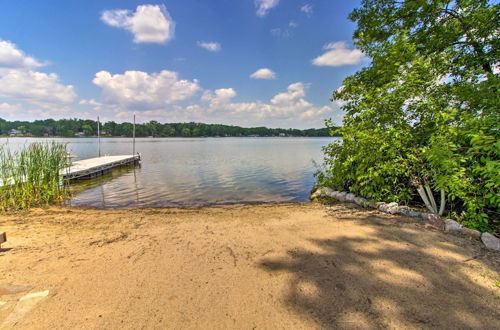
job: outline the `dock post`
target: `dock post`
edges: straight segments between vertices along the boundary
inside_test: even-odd
[[[100,138],[100,124],[99,115],[97,118],[97,127],[98,143],[98,157],[101,157],[101,153]]]

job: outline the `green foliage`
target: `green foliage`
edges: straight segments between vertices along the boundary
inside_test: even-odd
[[[53,143],[34,143],[17,152],[13,153],[5,146],[0,146],[0,211],[16,210],[28,208],[33,206],[46,205],[55,201],[63,201],[68,194],[66,187],[61,181],[60,170],[68,166],[68,161],[66,148],[65,144],[51,142]]]
[[[329,136],[329,132],[327,128],[302,130],[259,127],[248,128],[216,124],[191,123],[167,123],[163,124],[156,121],[150,121],[149,123],[139,124],[136,125],[136,137],[146,137],[150,136],[159,137],[214,137],[237,136],[277,136],[280,134],[284,134],[288,136],[308,136],[312,137],[321,136]],[[97,122],[92,120],[70,119],[62,119],[56,121],[52,119],[42,120],[37,120],[33,122],[21,121],[8,122],[0,118],[0,135],[8,135],[9,131],[14,128],[23,127],[24,132],[32,136],[51,136],[74,137],[75,133],[82,132],[86,136],[95,136],[97,133]],[[108,136],[120,136],[131,137],[133,134],[133,124],[129,123],[116,123],[112,121],[102,124],[101,129],[102,134]]]
[[[360,8],[351,13],[350,18],[358,24],[354,37],[356,45],[371,58],[371,64],[344,80],[344,86],[333,94],[333,99],[342,100],[346,114],[339,132],[344,140],[324,148],[326,171],[319,176],[321,183],[337,189],[350,190],[371,199],[415,204],[418,200],[415,186],[428,184],[436,191],[444,190],[448,200],[447,213],[459,218],[465,226],[482,230],[498,228],[500,197],[499,85],[499,77],[493,68],[500,62],[498,26],[500,7],[489,1],[429,1],[419,0],[398,2],[387,0],[364,0]]]

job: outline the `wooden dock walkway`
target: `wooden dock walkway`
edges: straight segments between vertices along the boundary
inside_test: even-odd
[[[140,153],[136,155],[129,155],[107,156],[82,160],[73,162],[70,167],[63,169],[60,173],[64,180],[87,179],[94,178],[110,171],[114,168],[121,166],[137,164],[141,159]]]

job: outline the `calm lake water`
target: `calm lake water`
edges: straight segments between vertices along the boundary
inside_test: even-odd
[[[270,202],[306,202],[314,182],[314,161],[322,163],[322,147],[332,142],[335,138],[137,138],[136,143],[136,151],[141,153],[142,157],[141,165],[119,169],[98,179],[84,181],[70,186],[75,196],[68,203],[72,205],[84,205],[102,208],[157,207],[175,206],[182,207]],[[11,138],[0,139],[0,143],[8,143],[12,150],[32,142],[53,140],[67,143],[71,153],[77,156],[76,160],[97,156],[97,139],[90,138],[60,139]],[[132,154],[132,140],[125,138],[101,138],[101,154],[106,155]]]

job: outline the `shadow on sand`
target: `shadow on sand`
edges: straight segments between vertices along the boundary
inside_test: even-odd
[[[363,237],[337,236],[331,239],[318,239],[312,238],[308,241],[315,247],[313,251],[299,248],[288,250],[288,255],[278,259],[262,259],[259,266],[271,273],[284,274],[290,278],[289,287],[284,303],[291,310],[313,321],[323,328],[335,329],[344,328],[469,328],[500,329],[500,299],[497,288],[491,283],[498,279],[499,254],[487,252],[476,244],[472,244],[465,238],[448,235],[426,228],[407,219],[393,220],[361,212],[355,216],[373,231]],[[351,221],[353,213],[347,210],[334,215],[340,220]],[[482,273],[484,277],[471,275]]]

